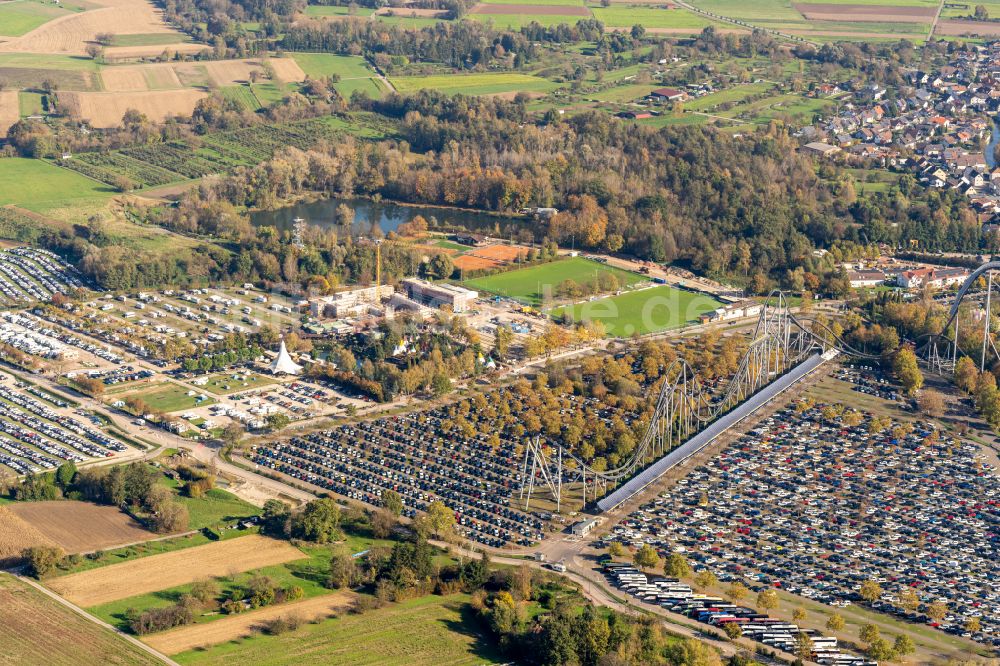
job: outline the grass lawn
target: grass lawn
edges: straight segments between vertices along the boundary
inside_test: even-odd
[[[224,98],[234,102],[239,105],[242,109],[255,111],[261,108],[261,103],[248,85],[234,85],[219,88],[219,91]]]
[[[735,86],[695,99],[684,102],[683,106],[685,110],[696,111],[713,111],[719,104],[732,103],[740,103],[751,97],[768,91],[773,88],[773,84],[762,82]]]
[[[43,101],[44,95],[41,93],[21,91],[19,94],[19,112],[21,117],[25,117],[33,115],[41,115],[44,111],[44,106]]]
[[[563,24],[574,26],[578,21],[592,18],[588,16],[571,16],[556,14],[476,14],[467,14],[466,18],[485,22],[492,21],[495,27],[517,30],[534,22],[546,27],[551,27]]]
[[[261,105],[267,106],[282,100],[287,95],[283,87],[271,82],[252,84],[251,88],[253,93]]]
[[[643,276],[580,257],[574,257],[489,276],[471,279],[464,282],[466,286],[481,291],[508,297],[532,305],[539,305],[544,301],[554,298],[556,287],[565,280],[572,280],[580,284],[591,283],[601,274],[610,274],[615,276],[621,286],[626,286],[647,280]]]
[[[13,0],[9,2],[0,3],[0,35],[14,37],[23,35],[55,18],[70,13],[52,3],[44,3],[31,0]]]
[[[306,625],[296,631],[276,636],[259,635],[200,650],[193,650],[172,657],[180,664],[230,664],[236,661],[249,664],[269,664],[273,666],[359,666],[367,664],[383,666],[481,665],[503,661],[483,632],[469,605],[468,595],[435,596],[431,595],[392,605],[360,615],[346,614],[334,619]]]
[[[119,47],[140,46],[170,45],[192,41],[185,35],[172,32],[170,33],[147,33],[120,35],[115,35],[112,41],[112,46]],[[211,48],[206,44],[206,49]]]
[[[540,77],[517,73],[486,73],[481,74],[452,75],[454,74],[407,77],[395,77],[391,81],[400,93],[408,93],[423,89],[436,89],[450,94],[461,93],[469,95],[482,95],[509,92],[549,92],[560,85]]]
[[[324,53],[293,53],[292,56],[306,74],[312,78],[327,77],[333,74],[338,74],[342,79],[371,77],[373,72],[368,66],[364,58],[360,56],[347,56]]]
[[[431,243],[435,246],[449,250],[455,250],[459,252],[465,252],[471,249],[469,246],[460,244],[449,240],[438,240]]]
[[[555,318],[567,314],[575,321],[599,321],[603,323],[608,336],[627,337],[635,333],[644,334],[668,330],[696,321],[700,315],[720,307],[721,303],[706,295],[693,293],[666,285],[662,285],[574,305],[553,309],[550,314]]]
[[[164,412],[174,412],[192,408],[196,406],[206,406],[212,404],[217,401],[208,395],[207,399],[199,402],[196,397],[202,393],[195,390],[195,396],[186,395],[190,389],[171,383],[162,383],[153,389],[129,394],[127,397],[137,397],[144,401],[151,409]]]
[[[382,88],[378,80],[374,78],[361,78],[357,79],[349,79],[340,81],[333,86],[342,97],[349,99],[354,92],[359,91],[363,92],[373,99],[378,99],[384,96],[386,91]]]
[[[309,5],[305,9],[305,15],[311,17],[347,16],[350,15],[350,7],[344,6]],[[361,16],[366,16],[371,14],[371,10],[359,8],[354,15]]]
[[[209,377],[205,385],[198,387],[199,390],[203,389],[219,395],[226,395],[267,385],[274,384],[274,379],[254,373],[226,373]]]
[[[251,517],[260,514],[260,509],[240,499],[231,493],[221,489],[216,488],[208,491],[203,497],[195,498],[180,496],[176,499],[187,508],[189,513],[189,529],[197,529],[216,525],[222,522],[230,522],[236,519]]]
[[[398,25],[404,28],[410,28],[414,29],[432,26],[444,22],[451,22],[441,18],[419,17],[409,16],[405,14],[405,9],[400,9],[401,15],[377,15],[373,17],[373,20],[389,25]]]
[[[62,168],[41,160],[25,158],[7,158],[0,160],[0,205],[15,204],[36,212],[44,212],[51,209],[72,204],[103,202],[115,193],[110,186],[94,181],[71,170]]]
[[[613,6],[606,8],[596,8],[592,10],[595,18],[603,22],[606,26],[619,27],[630,27],[639,24],[647,28],[701,29],[713,24],[710,20],[692,12],[680,8],[669,9],[623,6]]]

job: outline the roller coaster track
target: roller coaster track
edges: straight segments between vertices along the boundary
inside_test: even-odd
[[[832,349],[865,359],[875,359],[879,357],[851,347],[826,326],[816,321],[803,321],[792,315],[782,292],[772,292],[763,305],[749,345],[732,376],[721,390],[713,392],[707,388],[684,359],[674,360],[665,370],[651,421],[642,438],[626,460],[611,469],[596,469],[571,452],[538,438],[526,444],[521,469],[522,487],[520,497],[525,500],[527,510],[535,484],[548,487],[560,509],[563,484],[581,481],[586,505],[589,484],[593,498],[633,477],[653,461],[658,460],[720,418],[733,410],[810,357]]]

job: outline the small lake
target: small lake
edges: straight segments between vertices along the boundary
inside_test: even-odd
[[[436,227],[459,227],[473,231],[505,235],[525,227],[525,222],[520,219],[490,215],[485,213],[441,207],[400,205],[389,201],[376,202],[368,199],[349,199],[336,198],[298,204],[271,211],[261,211],[250,213],[251,223],[256,226],[273,226],[281,230],[291,229],[295,218],[301,217],[309,224],[324,227],[340,227],[336,221],[336,208],[343,203],[356,212],[351,232],[351,236],[366,236],[381,235],[397,230],[400,225],[411,220],[418,215],[424,216],[432,230]]]

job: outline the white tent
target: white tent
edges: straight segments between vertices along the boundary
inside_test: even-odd
[[[279,353],[277,357],[270,367],[272,374],[278,374],[297,375],[301,374],[303,368],[292,360],[287,350],[284,340],[282,339],[280,345]]]

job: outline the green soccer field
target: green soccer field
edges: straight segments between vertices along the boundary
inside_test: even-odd
[[[608,336],[620,337],[664,331],[697,321],[700,315],[717,309],[722,303],[708,296],[664,285],[555,309],[549,313],[556,319],[566,314],[574,321],[600,321],[604,326]]]
[[[575,257],[494,275],[467,280],[464,284],[470,288],[511,298],[527,304],[536,306],[554,298],[558,285],[566,280],[571,280],[581,285],[593,283],[601,274],[610,274],[616,277],[620,286],[628,286],[647,280],[643,276],[580,257]]]

